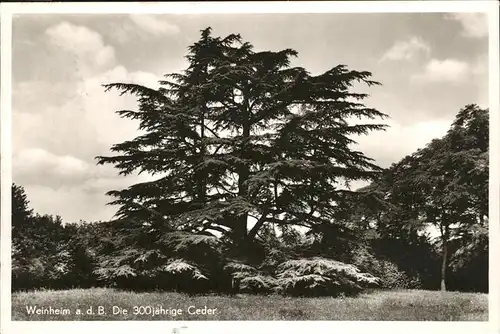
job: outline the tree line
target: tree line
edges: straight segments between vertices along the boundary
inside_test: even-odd
[[[209,27],[201,32],[201,38],[187,49],[189,65],[185,71],[166,75],[159,90],[125,82],[106,84],[104,89],[137,96],[138,109],[116,111],[121,117],[138,120],[142,135],[111,147],[112,156],[97,156],[98,164],[113,164],[121,175],[148,173],[154,180],[107,192],[119,208],[113,221],[62,225],[60,217],[42,216],[31,211],[23,188],[13,184],[13,288],[106,286],[134,289],[155,289],[193,292],[219,292],[280,293],[294,295],[327,295],[354,294],[371,287],[444,289],[486,291],[488,259],[488,111],[471,104],[460,110],[447,134],[384,170],[363,153],[353,149],[353,135],[364,135],[386,128],[373,120],[387,118],[385,114],[362,104],[367,94],[353,91],[353,84],[378,85],[369,72],[350,70],[346,65],[338,65],[319,75],[313,75],[303,68],[291,66],[291,58],[298,56],[295,50],[257,51],[238,34],[215,38]],[[349,182],[367,180],[370,186],[350,191]],[[440,236],[432,239],[427,226],[436,226]]]

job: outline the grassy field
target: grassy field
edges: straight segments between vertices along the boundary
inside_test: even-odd
[[[117,291],[110,289],[90,289],[86,290],[44,291],[14,293],[12,301],[12,320],[31,320],[35,321],[54,320],[180,320],[358,320],[462,321],[488,321],[488,299],[486,294],[414,290],[392,291],[378,291],[351,298],[292,298],[276,296],[253,296],[249,295],[227,296],[189,296],[177,293],[137,293]],[[56,309],[60,314],[54,314]]]

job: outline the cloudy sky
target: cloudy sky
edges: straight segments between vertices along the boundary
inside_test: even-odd
[[[389,115],[389,130],[359,139],[359,148],[381,166],[386,167],[445,133],[459,109],[470,103],[488,107],[488,45],[486,17],[476,14],[278,14],[198,15],[21,15],[13,18],[13,117],[13,181],[25,187],[32,206],[39,213],[59,214],[67,221],[111,219],[117,208],[104,205],[111,199],[104,192],[127,186],[145,178],[136,176],[121,178],[111,166],[96,166],[94,156],[107,155],[112,144],[131,139],[136,135],[136,123],[120,119],[113,111],[135,107],[135,99],[104,92],[100,84],[119,81],[137,83],[155,87],[162,74],[181,71],[185,66],[186,47],[198,39],[200,30],[210,25],[217,36],[238,32],[258,50],[296,49],[300,54],[293,65],[301,65],[314,74],[344,63],[355,70],[367,70],[373,73],[373,79],[383,83],[380,87],[362,88],[372,96],[365,103]]]

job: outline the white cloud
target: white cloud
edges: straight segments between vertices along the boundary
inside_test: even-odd
[[[114,111],[126,109],[136,109],[136,98],[127,95],[121,96],[115,91],[105,92],[101,84],[115,82],[129,82],[156,88],[161,78],[149,72],[130,72],[124,67],[116,63],[114,53],[102,50],[114,50],[105,44],[99,34],[87,28],[65,23],[47,29],[46,41],[51,48],[51,57],[44,59],[43,66],[56,66],[70,55],[75,59],[80,71],[79,75],[66,78],[62,81],[38,80],[20,82],[14,85],[15,96],[13,107],[13,173],[14,181],[25,187],[33,208],[40,213],[60,214],[66,221],[108,219],[116,212],[116,207],[105,206],[112,199],[104,194],[111,189],[121,189],[137,182],[151,180],[147,175],[123,177],[111,165],[96,166],[95,156],[113,154],[108,150],[113,144],[134,138],[137,134],[137,122],[120,118]],[[70,71],[75,69],[64,64],[63,70]],[[76,36],[74,40],[68,37],[72,32]],[[101,62],[93,62],[100,55]]]
[[[24,112],[35,113],[39,112],[41,108],[57,105],[60,105],[69,98],[75,95],[66,82],[52,81],[48,84],[45,80],[34,80],[21,82],[14,84],[12,94],[13,102],[12,102],[16,109],[23,110]],[[48,99],[41,98],[48,96],[52,97]]]
[[[13,153],[13,167],[15,174],[27,178],[40,178],[40,182],[46,182],[50,179],[58,178],[61,181],[74,180],[87,176],[89,169],[89,164],[71,155],[65,155],[59,156],[40,148],[27,148]]]
[[[117,66],[109,70],[92,76],[88,76],[68,86],[66,91],[59,92],[60,86],[50,82],[22,82],[16,85],[16,93],[13,106],[15,110],[13,114],[13,145],[16,150],[37,146],[43,147],[58,155],[71,154],[85,161],[93,161],[94,156],[108,154],[111,145],[132,138],[137,135],[138,122],[120,118],[114,111],[128,109],[135,109],[137,104],[135,97],[127,95],[121,96],[114,89],[106,93],[101,84],[116,82],[126,82],[144,85],[154,88],[158,86],[159,77],[147,72],[129,72],[122,66]],[[113,123],[113,131],[109,130],[109,125]],[[28,88],[36,88],[35,93]],[[47,101],[46,96],[52,97]]]
[[[109,149],[113,144],[134,138],[137,134],[137,122],[120,118],[114,111],[136,108],[136,98],[128,95],[121,96],[115,91],[105,92],[102,84],[116,82],[129,82],[157,88],[160,77],[148,72],[131,72],[116,62],[114,47],[106,44],[100,34],[86,27],[65,22],[52,26],[45,31],[43,40],[50,51],[49,56],[41,59],[38,66],[48,67],[67,73],[52,81],[50,75],[14,84],[13,115],[13,180],[25,187],[33,207],[37,212],[63,215],[63,219],[72,220],[84,219],[89,220],[110,218],[117,208],[104,205],[112,199],[104,194],[110,190],[123,188],[137,182],[152,179],[146,175],[123,177],[111,165],[96,166],[95,155],[111,155]]]
[[[462,27],[462,34],[464,37],[475,38],[482,38],[488,36],[488,16],[483,13],[455,13],[447,15],[448,20],[449,19],[458,21]]]
[[[103,193],[97,193],[90,195],[84,192],[78,187],[68,187],[64,186],[56,189],[45,185],[34,185],[30,184],[26,185],[22,184],[25,189],[32,208],[38,213],[43,214],[60,215],[65,222],[76,222],[82,219],[88,221],[93,221],[110,219],[116,211],[116,207],[103,205],[104,203],[109,202],[110,198]]]
[[[466,62],[454,59],[446,59],[442,60],[432,59],[425,65],[423,72],[412,76],[412,80],[419,82],[439,82],[460,83],[468,79],[471,73],[471,66]]]
[[[160,16],[141,14],[130,14],[130,19],[136,26],[140,28],[144,31],[150,34],[155,36],[175,34],[179,33],[179,28],[175,25],[168,22],[164,19],[160,18]]]
[[[133,176],[128,177],[118,176],[116,171],[111,166],[97,167],[89,163],[70,155],[57,155],[40,148],[30,148],[21,150],[13,155],[13,171],[14,181],[26,189],[31,206],[37,213],[59,214],[67,221],[110,219],[118,208],[105,205],[113,199],[105,194],[108,190],[121,189],[138,182],[151,181],[151,177],[147,175]]]
[[[405,156],[414,152],[418,149],[423,147],[433,139],[444,137],[451,124],[451,120],[431,121],[422,122],[406,125],[402,125],[394,121],[388,120],[377,122],[389,125],[386,131],[378,131],[370,132],[369,136],[359,136],[356,140],[359,145],[357,149],[363,152],[369,157],[374,158],[381,167],[387,167],[392,163],[397,162]]]
[[[108,154],[110,146],[116,143],[134,138],[137,134],[138,121],[120,118],[114,111],[127,109],[131,110],[136,109],[137,104],[135,96],[126,95],[120,96],[119,92],[112,90],[105,93],[102,84],[107,83],[124,82],[142,85],[153,88],[158,88],[158,82],[161,78],[151,73],[143,72],[129,72],[122,66],[118,66],[98,76],[92,77],[80,83],[80,89],[86,94],[85,98],[78,102],[81,109],[86,112],[82,115],[94,135],[92,142],[95,147],[99,147],[102,155]],[[109,124],[113,124],[113,131],[109,131]]]
[[[486,54],[478,56],[472,67],[471,71],[474,76],[474,80],[477,91],[477,98],[476,103],[483,108],[489,108],[489,70],[488,55]]]
[[[159,88],[159,81],[163,79],[161,77],[149,72],[140,71],[130,72],[124,67],[119,65],[107,71],[102,73],[97,76],[91,77],[83,81],[84,86],[82,87],[86,90],[98,89],[99,91],[103,91],[101,84],[105,83],[120,82],[126,82],[136,84],[143,85],[147,87],[155,89]]]
[[[105,44],[102,36],[98,33],[84,26],[75,25],[68,22],[62,22],[62,23],[49,27],[45,32],[48,42],[57,48],[56,50],[65,52],[68,60],[73,60],[77,68],[69,67],[76,71],[83,71],[82,75],[86,75],[89,70],[100,70],[108,68],[115,65],[116,60],[114,47]]]
[[[100,176],[89,177],[78,184],[70,182],[60,182],[61,179],[56,180],[52,179],[47,182],[39,182],[40,177],[51,178],[55,175],[44,174],[39,172],[38,174],[32,174],[32,178],[27,178],[25,174],[20,183],[26,190],[31,207],[37,212],[43,214],[47,214],[60,215],[66,221],[78,221],[81,219],[88,221],[105,220],[111,219],[119,207],[107,205],[105,205],[114,199],[106,194],[106,192],[113,189],[122,189],[132,184],[152,180],[147,175],[127,177],[107,176]],[[86,171],[90,174],[95,172],[96,167],[91,167]],[[110,171],[115,172],[111,168],[109,168]],[[38,177],[38,182],[34,179]],[[13,180],[17,182],[17,178]]]
[[[412,37],[406,41],[398,41],[382,56],[381,60],[409,60],[421,53],[429,54],[431,50],[429,45],[419,37]]]

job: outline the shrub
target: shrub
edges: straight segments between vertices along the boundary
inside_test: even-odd
[[[216,237],[186,232],[174,231],[157,236],[154,232],[148,233],[138,236],[133,240],[126,242],[122,240],[116,243],[111,251],[100,256],[95,273],[102,281],[120,288],[173,290],[187,292],[205,292],[213,288],[214,280],[208,277],[215,277],[221,262],[219,244]],[[142,239],[145,243],[138,243]]]
[[[373,276],[367,273],[362,273],[356,266],[325,258],[316,257],[309,259],[288,260],[278,266],[276,271],[277,281],[277,286],[276,290],[283,294],[287,294],[297,296],[315,296],[326,295],[337,296],[341,294],[346,294],[350,295],[359,293],[364,287],[379,286],[379,278]]]
[[[403,271],[399,269],[397,265],[389,261],[376,258],[369,250],[367,247],[358,247],[353,251],[351,256],[353,264],[363,271],[369,272],[380,278],[379,287],[388,289],[409,288],[420,288],[420,283],[418,278],[411,278]]]
[[[169,263],[157,269],[160,277],[164,275],[171,288],[172,288],[176,291],[183,292],[204,292],[208,290],[209,274],[203,271],[195,264],[189,263],[183,259],[172,259]]]
[[[258,294],[268,294],[274,292],[277,286],[277,282],[275,278],[270,276],[262,275],[259,274],[254,276],[248,276],[241,279],[239,288],[241,292],[244,292]]]

